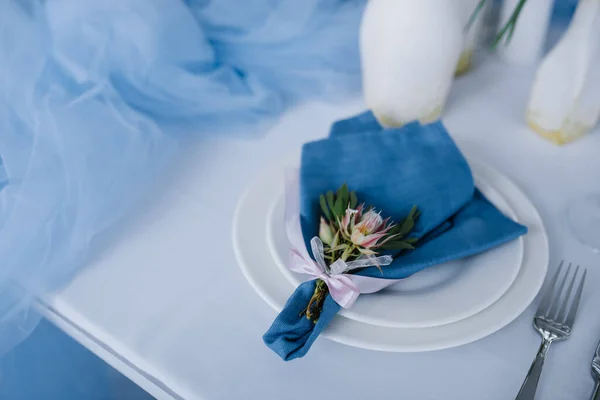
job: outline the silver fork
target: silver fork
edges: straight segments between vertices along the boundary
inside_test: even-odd
[[[600,400],[600,342],[596,350],[595,356],[592,362],[592,374],[596,383],[594,391],[592,395],[591,400]]]
[[[551,344],[555,341],[566,340],[570,336],[585,282],[587,270],[584,270],[583,275],[574,296],[570,296],[577,280],[579,265],[575,270],[573,277],[569,280],[571,265],[570,263],[556,291],[556,284],[563,268],[563,260],[544,293],[533,322],[534,327],[540,334],[543,340],[535,359],[515,400],[533,400],[541,374],[544,362]],[[566,285],[567,287],[566,293],[563,294]]]

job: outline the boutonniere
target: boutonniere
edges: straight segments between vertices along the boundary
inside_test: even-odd
[[[380,269],[392,263],[393,259],[403,251],[414,249],[418,239],[409,237],[420,214],[418,209],[415,205],[404,220],[398,223],[393,222],[390,217],[384,219],[379,211],[372,206],[360,203],[355,192],[350,191],[345,183],[336,193],[330,191],[321,195],[319,201],[322,214],[320,220],[319,235],[311,240],[311,249],[320,273],[314,293],[308,305],[302,312],[308,319],[316,323],[322,310],[324,300],[333,288],[332,295],[337,302],[347,302],[349,291],[354,292],[353,288],[347,288],[353,283],[343,275],[352,274],[362,268],[374,266]]]

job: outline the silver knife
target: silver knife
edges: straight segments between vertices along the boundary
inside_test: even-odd
[[[592,374],[596,382],[595,388],[591,398],[591,400],[600,400],[600,343],[599,343],[594,357],[592,363]]]

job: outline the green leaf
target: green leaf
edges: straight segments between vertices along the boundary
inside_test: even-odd
[[[331,251],[335,251],[344,250],[348,248],[348,245],[346,244],[340,244],[331,249]]]
[[[347,261],[348,258],[352,252],[352,248],[350,247],[348,247],[342,254],[340,258],[344,261]]]
[[[415,247],[408,243],[404,241],[393,241],[385,244],[381,247],[382,249],[387,250],[413,250],[416,248]]]
[[[333,212],[334,208],[334,195],[333,191],[328,191],[325,196],[326,198],[327,204],[330,210]]]
[[[414,220],[412,221],[414,221],[418,220],[419,216],[420,218],[421,212],[420,210],[417,210],[414,215],[412,219]]]
[[[339,199],[340,199],[345,211],[345,209],[348,205],[349,199],[349,191],[348,187],[346,183],[344,183],[340,188],[337,195]]]
[[[327,205],[326,200],[324,195],[321,195],[319,199],[320,206],[324,216],[329,220],[331,220],[331,215],[329,211],[329,209]]]
[[[414,220],[415,218],[415,216],[418,212],[418,208],[415,206],[413,206],[407,217],[408,218]]]
[[[353,190],[351,193],[350,191],[350,205],[349,205],[351,209],[355,209],[356,207],[358,202],[356,194]]]
[[[415,222],[418,217],[420,213],[416,206],[413,206],[407,217],[402,221],[391,228],[388,235],[398,235],[397,240],[408,235],[414,227]]]
[[[398,234],[402,235],[400,236],[405,236],[411,232],[414,226],[414,221],[409,217],[407,217],[402,223],[400,227]]]
[[[334,215],[341,220],[343,216],[345,211],[344,209],[344,205],[342,202],[342,198],[338,196],[335,201],[334,207],[333,210]]]
[[[396,235],[400,232],[401,224],[396,224],[388,231],[388,235],[392,236]]]
[[[416,244],[419,240],[419,238],[408,238],[403,241],[412,245]]]
[[[335,234],[331,244],[331,246],[335,248],[338,245],[339,241],[339,232],[338,230]]]

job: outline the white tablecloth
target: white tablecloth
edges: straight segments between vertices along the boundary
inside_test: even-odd
[[[468,399],[505,400],[515,396],[537,350],[539,338],[530,325],[536,305],[532,305],[520,318],[499,332],[477,342],[450,350],[410,354],[373,352],[343,345],[319,338],[306,358],[286,363],[264,346],[261,338],[276,314],[253,290],[240,272],[232,250],[232,216],[239,196],[257,173],[276,159],[299,148],[306,141],[325,136],[332,121],[363,110],[358,99],[342,105],[311,103],[291,111],[261,140],[206,140],[190,151],[172,175],[169,183],[157,185],[155,196],[117,237],[109,251],[96,256],[91,265],[61,292],[43,299],[41,309],[55,323],[159,399],[366,399],[464,400]],[[538,206],[550,236],[551,272],[563,257],[588,267],[588,283],[571,340],[553,346],[542,378],[539,398],[547,400],[586,400],[591,392],[590,359],[600,336],[600,293],[595,286],[600,284],[600,258],[575,240],[565,221],[564,207],[571,198],[600,188],[600,134],[591,135],[567,147],[557,147],[539,138],[524,126],[523,115],[532,76],[532,69],[514,69],[490,60],[456,82],[444,121],[460,147],[484,160],[517,182]]]

